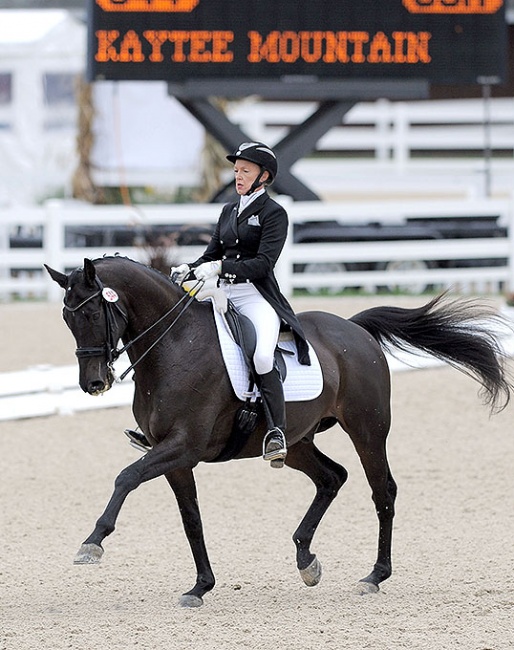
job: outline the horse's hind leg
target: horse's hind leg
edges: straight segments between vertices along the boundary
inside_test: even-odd
[[[322,518],[346,480],[348,475],[346,469],[326,456],[311,442],[299,442],[290,448],[286,460],[286,465],[292,468],[303,472],[315,483],[316,493],[313,501],[293,536],[293,540],[297,550],[296,554],[297,564],[301,576],[306,585],[315,586],[321,579],[322,570],[321,565],[310,549],[311,543],[316,530]]]

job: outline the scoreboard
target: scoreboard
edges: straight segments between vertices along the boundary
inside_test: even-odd
[[[423,79],[436,83],[500,83],[506,75],[507,30],[505,16],[505,0],[89,0],[88,33],[88,75],[90,80],[160,80],[175,82],[208,79],[282,80],[407,79]]]

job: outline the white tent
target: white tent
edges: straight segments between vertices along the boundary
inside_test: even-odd
[[[28,12],[15,10],[0,12],[0,205],[31,204],[50,196],[71,196],[71,179],[78,164],[77,147],[77,107],[75,94],[76,80],[84,72],[86,60],[86,26],[71,13],[63,11]],[[165,83],[157,82],[94,83],[93,93],[95,114],[93,125],[94,141],[92,156],[94,181],[101,185],[137,185],[160,186],[171,190],[182,185],[196,185],[200,175],[200,154],[203,146],[204,130],[175,100],[167,95]]]
[[[83,70],[85,45],[85,28],[65,12],[51,12],[53,19],[49,20],[41,16],[41,22],[28,21],[21,30],[16,30],[14,16],[1,17],[0,46],[0,126],[0,198],[3,203],[32,203],[58,188],[66,185],[75,165],[75,148],[76,108],[73,96],[73,80]],[[18,12],[2,12],[11,15]]]
[[[201,155],[204,143],[204,129],[176,100],[168,96],[166,83],[161,82],[94,82],[93,100],[97,114],[94,123],[94,146],[91,157],[93,168],[93,178],[97,185],[106,186],[145,186],[172,187],[193,186],[199,182]]]

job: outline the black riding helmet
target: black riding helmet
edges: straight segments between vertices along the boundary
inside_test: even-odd
[[[227,160],[234,163],[238,160],[246,160],[256,164],[261,168],[261,173],[254,182],[248,194],[252,193],[261,183],[260,179],[264,171],[269,172],[269,179],[265,181],[268,186],[275,180],[278,170],[278,162],[275,154],[266,144],[258,142],[246,142],[239,145],[235,153],[226,156]]]

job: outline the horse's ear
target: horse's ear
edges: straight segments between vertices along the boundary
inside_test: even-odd
[[[84,277],[87,284],[92,287],[96,287],[96,271],[95,267],[93,263],[90,259],[84,258]]]
[[[64,289],[67,287],[68,277],[67,275],[55,270],[48,266],[49,265],[44,264],[44,266],[51,277],[56,283]]]

